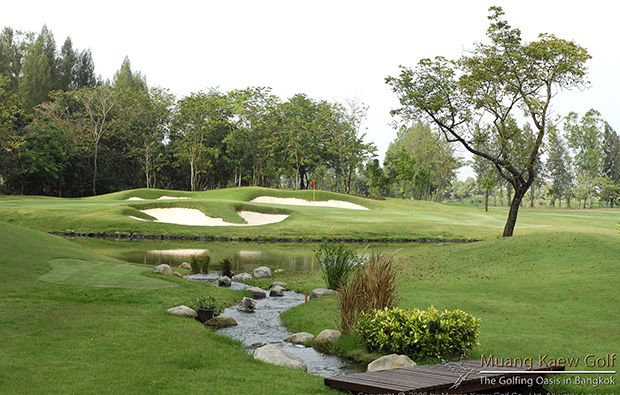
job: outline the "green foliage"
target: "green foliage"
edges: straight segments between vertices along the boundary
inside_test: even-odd
[[[390,353],[404,354],[414,358],[447,358],[458,355],[471,350],[479,344],[478,339],[480,332],[480,320],[460,310],[440,311],[431,306],[427,311],[416,308],[412,310],[394,309],[385,309],[368,314],[364,314],[360,317],[358,330],[369,349]]]
[[[397,271],[392,261],[392,256],[388,257],[379,253],[373,253],[371,259],[363,265],[359,265],[351,277],[350,281],[343,283],[338,290],[340,294],[339,305],[341,320],[340,327],[343,333],[349,334],[356,328],[360,314],[366,313],[394,307],[397,301]]]
[[[222,275],[222,276],[226,276],[230,278],[232,278],[233,274],[232,269],[232,262],[231,258],[227,257],[220,261],[220,267]]]
[[[207,273],[208,269],[211,259],[210,255],[206,251],[205,253],[191,256],[190,260],[190,264],[192,268],[192,274]]]
[[[323,270],[322,274],[328,288],[335,290],[346,283],[349,277],[357,267],[358,265],[363,264],[363,258],[357,255],[358,254],[344,243],[334,243],[322,242],[315,254],[317,259]]]
[[[215,315],[219,315],[223,310],[223,306],[212,296],[202,296],[197,299],[187,306],[195,310],[202,309],[211,309],[215,311]]]

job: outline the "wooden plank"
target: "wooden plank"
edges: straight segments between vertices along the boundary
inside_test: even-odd
[[[342,390],[375,394],[382,393],[415,392],[438,392],[456,394],[503,387],[498,382],[498,378],[504,376],[510,377],[519,375],[518,371],[525,370],[520,367],[489,367],[481,366],[481,360],[469,360],[451,364],[452,369],[444,364],[426,365],[376,372],[369,372],[324,378],[325,385]],[[565,369],[561,366],[541,366],[537,363],[533,363],[531,370],[541,374],[527,374],[534,379],[539,376],[544,376],[548,371]],[[459,377],[459,373],[466,375],[457,388],[453,388]],[[479,374],[484,370],[491,370],[499,372],[494,374]],[[481,382],[483,377],[489,378],[489,382]],[[492,377],[496,379],[495,384],[491,384]]]

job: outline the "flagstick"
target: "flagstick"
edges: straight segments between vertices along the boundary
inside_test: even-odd
[[[316,190],[314,185],[314,181],[313,184],[313,207],[315,207],[315,194]]]

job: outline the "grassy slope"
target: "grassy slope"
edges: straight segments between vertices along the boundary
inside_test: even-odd
[[[399,293],[401,297],[400,308],[426,308],[432,305],[440,309],[462,309],[482,319],[481,346],[473,352],[472,357],[479,358],[481,354],[502,358],[531,357],[537,363],[540,355],[557,358],[580,358],[578,370],[588,370],[584,361],[585,355],[594,354],[597,358],[620,353],[620,299],[619,295],[620,283],[620,241],[618,235],[607,235],[573,232],[514,237],[509,239],[496,239],[477,243],[446,246],[442,248],[422,247],[417,256],[402,256],[397,259],[403,271]],[[297,307],[284,314],[284,321],[295,331],[306,331],[316,334],[326,328],[336,328],[338,323],[337,298],[330,297]],[[553,392],[617,393],[620,386],[556,387]],[[305,289],[323,285],[319,275],[315,274],[305,281]],[[299,276],[291,275],[283,280],[298,286]],[[354,348],[346,351],[354,354],[360,351]]]
[[[214,334],[192,319],[184,319],[166,314],[165,309],[179,301],[189,302],[201,295],[212,295],[231,304],[233,297],[239,298],[241,293],[169,277],[162,279],[144,268],[136,269],[75,247],[61,238],[27,230],[0,222],[0,337],[3,341],[0,356],[0,393],[200,393],[209,387],[209,393],[234,393],[240,389],[249,394],[326,393],[321,378],[290,369],[268,365],[254,360],[238,342]],[[85,283],[103,275],[109,283],[116,274],[109,271],[125,271],[138,288],[112,288],[81,285],[79,276],[63,275],[62,264],[76,263],[70,260],[84,260],[86,268],[82,273]],[[137,269],[144,280],[135,279]],[[96,262],[103,270],[93,271]],[[126,287],[133,284],[121,283]]]
[[[488,214],[475,207],[457,207],[428,202],[394,199],[379,201],[320,191],[316,192],[316,200],[339,199],[361,204],[371,208],[367,211],[327,208],[248,203],[254,197],[265,195],[302,198],[312,200],[312,191],[284,191],[261,188],[237,188],[195,193],[141,189],[82,199],[7,197],[0,199],[0,220],[36,230],[51,232],[75,231],[80,232],[135,232],[139,234],[162,235],[264,238],[320,238],[329,237],[344,238],[436,238],[440,237],[485,239],[501,234],[507,214],[506,208],[493,208]],[[235,213],[239,209],[249,209],[270,213],[291,213],[290,217],[281,223],[247,227],[198,227],[136,221],[126,215],[148,217],[137,210],[152,207],[188,207],[201,209],[207,215],[238,223],[244,221]],[[593,232],[604,232],[614,228],[618,221],[617,215],[609,214],[608,210],[535,210],[521,209],[515,234],[557,231],[576,227]],[[125,201],[130,196],[152,198],[170,196],[189,196],[193,199],[168,201]],[[611,212],[620,214],[620,209]]]

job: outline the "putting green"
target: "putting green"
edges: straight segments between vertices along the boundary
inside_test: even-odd
[[[54,259],[47,262],[53,266],[51,271],[39,277],[40,280],[46,281],[58,284],[100,287],[125,288],[151,289],[162,288],[177,287],[177,285],[164,280],[141,275],[147,271],[146,269],[124,264],[101,262],[87,261],[75,259]]]

